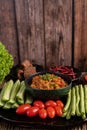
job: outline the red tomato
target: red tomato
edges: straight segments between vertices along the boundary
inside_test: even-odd
[[[47,106],[47,113],[48,117],[53,118],[55,117],[55,109],[53,107],[49,106],[48,108]]]
[[[50,106],[53,107],[57,106],[57,103],[56,102],[52,100],[49,100],[45,102],[45,106],[48,107]]]
[[[25,114],[27,110],[32,106],[28,104],[22,104],[24,105],[20,105],[16,110],[16,113],[19,114]]]
[[[39,107],[35,106],[31,106],[27,111],[26,113],[28,117],[32,117],[36,116],[39,112]]]
[[[60,106],[63,110],[64,106],[64,105],[62,101],[61,100],[57,100],[56,102],[58,106]]]
[[[39,114],[40,118],[45,119],[47,117],[47,113],[46,109],[43,108],[39,110]]]
[[[85,81],[87,81],[87,75],[84,76]]]
[[[60,106],[56,106],[55,109],[56,115],[61,117],[63,113],[62,108]]]
[[[37,100],[33,102],[33,105],[39,107],[40,108],[44,108],[45,106],[43,102],[39,100]]]

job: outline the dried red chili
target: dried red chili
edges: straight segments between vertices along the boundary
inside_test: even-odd
[[[77,78],[76,77],[76,74],[73,69],[74,68],[70,68],[66,66],[54,66],[56,67],[51,67],[50,66],[49,71],[56,72],[58,71],[59,72],[63,74],[67,74],[68,75],[73,79]]]

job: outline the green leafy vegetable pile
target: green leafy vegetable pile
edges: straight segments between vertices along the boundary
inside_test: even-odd
[[[0,41],[0,85],[8,74],[9,74],[12,67],[14,63],[14,60],[12,55],[11,54],[10,55],[8,51],[2,43]]]

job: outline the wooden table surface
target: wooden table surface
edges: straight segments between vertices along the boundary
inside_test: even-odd
[[[40,127],[36,128],[34,127],[36,126],[28,127],[29,128],[20,127],[11,123],[8,122],[4,120],[0,120],[0,130],[51,130],[51,128],[38,128]],[[74,126],[71,128],[58,128],[61,130],[87,130],[87,123],[82,124],[84,125]],[[52,129],[57,130],[55,128]]]

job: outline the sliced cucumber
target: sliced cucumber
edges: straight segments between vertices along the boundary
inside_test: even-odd
[[[19,107],[19,105],[16,101],[12,106],[13,109],[14,107],[14,109]]]
[[[12,89],[9,101],[8,102],[12,104],[16,103],[15,102],[15,97],[17,93],[20,88],[20,80],[17,80],[14,84],[12,88]]]
[[[2,107],[5,103],[6,102],[2,101],[2,97],[4,93],[5,89],[6,88],[8,84],[6,83],[5,83],[0,93],[0,107]]]
[[[11,103],[9,103],[8,101],[4,104],[3,109],[10,109],[11,107]]]
[[[4,92],[2,96],[2,101],[6,101],[5,102],[9,100],[11,91],[12,88],[14,83],[13,80],[9,80],[11,81],[8,81],[7,86],[5,88]]]
[[[26,91],[25,98],[25,104],[31,104],[33,101],[33,97],[30,95],[32,94],[30,94],[27,92]]]
[[[25,82],[23,80],[20,85],[20,88],[16,96],[16,101],[17,99],[18,104],[24,104],[24,97],[26,86],[25,87]]]

